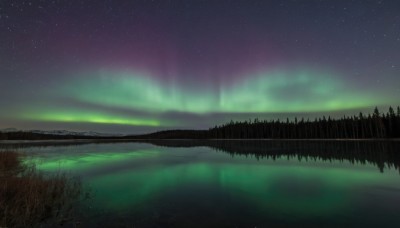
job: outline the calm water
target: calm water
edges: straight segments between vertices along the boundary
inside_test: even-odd
[[[100,144],[24,146],[18,150],[32,154],[40,169],[49,172],[66,171],[72,175],[81,176],[85,188],[91,188],[91,199],[84,202],[76,210],[82,226],[161,227],[313,227],[369,227],[378,226],[387,227],[400,225],[400,176],[398,167],[400,163],[400,142],[317,142],[267,141],[155,141],[147,143],[114,143]]]

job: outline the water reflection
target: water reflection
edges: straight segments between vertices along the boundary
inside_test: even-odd
[[[336,141],[216,141],[165,140],[130,143],[123,143],[64,145],[52,145],[48,144],[32,146],[20,145],[19,150],[35,154],[39,168],[49,172],[54,172],[61,169],[77,173],[82,176],[83,184],[92,188],[93,199],[86,205],[87,217],[81,218],[85,226],[112,225],[117,221],[123,225],[133,225],[141,227],[226,227],[305,226],[359,226],[386,225],[400,221],[393,213],[400,210],[399,142]],[[373,216],[368,216],[373,211]]]
[[[268,159],[275,160],[279,158],[296,159],[299,161],[316,160],[320,160],[330,162],[334,160],[343,161],[347,160],[352,163],[364,164],[369,163],[376,165],[382,173],[385,168],[394,168],[399,170],[400,160],[400,141],[293,141],[284,140],[278,141],[250,140],[206,140],[202,141],[180,140],[159,140],[157,141],[147,141],[155,145],[170,147],[197,147],[204,146],[212,148],[218,151],[228,152],[232,155],[238,155],[253,156],[257,159]]]
[[[115,141],[111,140],[107,141],[75,140],[69,141],[59,141],[39,142],[30,141],[22,143],[20,142],[13,143],[11,142],[0,144],[0,150],[22,150],[26,148],[64,147],[77,147],[90,144],[109,145],[118,144],[117,149],[124,145],[129,145],[150,144],[163,147],[180,148],[209,147],[217,151],[226,152],[234,156],[238,155],[251,156],[257,159],[263,159],[274,160],[284,158],[290,160],[294,159],[300,161],[317,160],[329,162],[335,161],[348,161],[353,164],[372,164],[379,168],[382,173],[385,168],[393,168],[400,171],[400,141],[370,141],[366,140],[354,141],[326,141],[322,140],[318,141],[274,140],[271,141],[267,140],[159,140],[129,141]],[[112,157],[116,158],[122,154],[115,153]]]

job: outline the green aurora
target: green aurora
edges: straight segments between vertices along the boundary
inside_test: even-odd
[[[385,175],[380,174],[372,165],[360,165],[356,167],[347,162],[334,161],[331,165],[321,161],[303,161],[280,159],[273,161],[264,160],[258,161],[244,157],[231,158],[228,154],[216,153],[210,149],[202,148],[200,154],[198,149],[172,149],[152,147],[138,148],[133,150],[123,149],[119,152],[113,151],[99,150],[96,146],[98,152],[89,150],[78,153],[59,153],[52,155],[45,155],[35,161],[40,169],[50,172],[63,171],[84,174],[85,184],[94,191],[95,196],[91,204],[94,208],[101,208],[106,211],[119,212],[141,208],[147,205],[154,205],[155,201],[171,198],[175,191],[196,186],[209,186],[213,192],[219,192],[238,204],[246,203],[258,213],[273,212],[277,214],[287,213],[302,217],[317,216],[330,216],[341,211],[350,209],[354,196],[350,194],[350,189],[365,188],[369,186],[394,185],[398,184],[398,174],[393,170],[387,170]]]
[[[283,71],[265,72],[251,76],[230,86],[223,86],[217,91],[201,87],[197,89],[174,85],[165,85],[154,80],[150,76],[116,72],[101,72],[87,80],[79,80],[67,85],[63,91],[63,95],[79,101],[95,104],[110,106],[118,108],[131,108],[137,110],[144,110],[152,112],[168,112],[211,113],[219,112],[226,113],[242,113],[247,112],[251,113],[266,112],[309,112],[332,111],[367,107],[372,105],[385,103],[385,99],[360,91],[355,90],[336,78],[340,77],[322,71],[299,70],[297,71]]]
[[[73,123],[119,125],[154,127],[196,127],[196,121],[206,121],[209,126],[240,117],[246,119],[269,114],[289,115],[296,113],[307,113],[336,112],[346,110],[359,110],[378,105],[387,105],[391,103],[387,98],[368,93],[340,80],[338,76],[326,70],[296,69],[298,70],[276,70],[255,74],[227,85],[222,85],[214,89],[201,84],[193,86],[184,86],[170,82],[161,82],[150,75],[134,73],[127,71],[109,71],[88,72],[76,74],[63,83],[54,84],[40,96],[52,97],[47,102],[35,101],[18,109],[19,114],[8,117],[28,121],[59,123]],[[223,119],[214,119],[209,115],[222,115]],[[195,116],[196,120],[190,119]]]
[[[399,1],[371,1],[370,5],[362,1],[327,1],[311,0],[304,2],[282,0],[272,1],[255,0],[181,1],[129,1],[125,4],[112,1],[22,1],[2,0],[0,7],[0,129],[13,128],[20,130],[61,130],[124,134],[141,134],[174,129],[206,129],[232,121],[243,121],[257,118],[261,120],[305,118],[311,119],[329,115],[334,118],[372,112],[375,106],[386,112],[390,106],[399,106],[400,64]]]

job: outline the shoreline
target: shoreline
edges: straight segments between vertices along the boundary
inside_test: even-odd
[[[0,140],[0,144],[6,145],[15,144],[25,144],[48,143],[81,143],[96,142],[100,143],[102,142],[106,143],[119,142],[135,142],[158,141],[396,141],[400,141],[400,138],[375,139],[374,138],[370,139],[343,139],[345,138],[337,139],[317,139],[319,138],[313,139],[225,139],[220,139],[66,139],[44,140]]]

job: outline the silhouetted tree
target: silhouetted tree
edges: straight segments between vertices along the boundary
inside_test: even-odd
[[[351,139],[378,138],[400,138],[400,107],[397,107],[397,116],[391,106],[387,113],[381,113],[376,106],[372,114],[365,115],[360,112],[358,116],[344,116],[339,119],[334,119],[329,116],[327,117],[317,118],[313,121],[295,118],[293,122],[287,118],[286,121],[276,120],[260,120],[257,118],[253,120],[247,120],[243,122],[231,120],[229,123],[214,127],[208,130],[172,130],[162,131],[144,135],[137,135],[118,137],[101,137],[70,135],[57,135],[41,134],[26,132],[0,132],[0,139],[5,140],[32,140],[55,139],[311,139],[316,138],[320,139],[339,138]]]
[[[299,121],[296,116],[293,123],[287,118],[285,122],[281,122],[280,120],[262,121],[258,119],[242,122],[233,122],[215,127],[209,130],[211,138],[269,138],[273,139],[278,138],[298,139],[307,138],[344,138],[348,139],[367,138],[387,138],[400,137],[400,115],[396,115],[392,106],[386,114],[381,113],[377,107],[375,107],[371,116],[369,113],[366,117],[361,111],[358,116],[344,116],[339,119],[333,119],[329,116],[327,119],[324,115],[322,118],[317,118],[312,122],[303,118]]]

